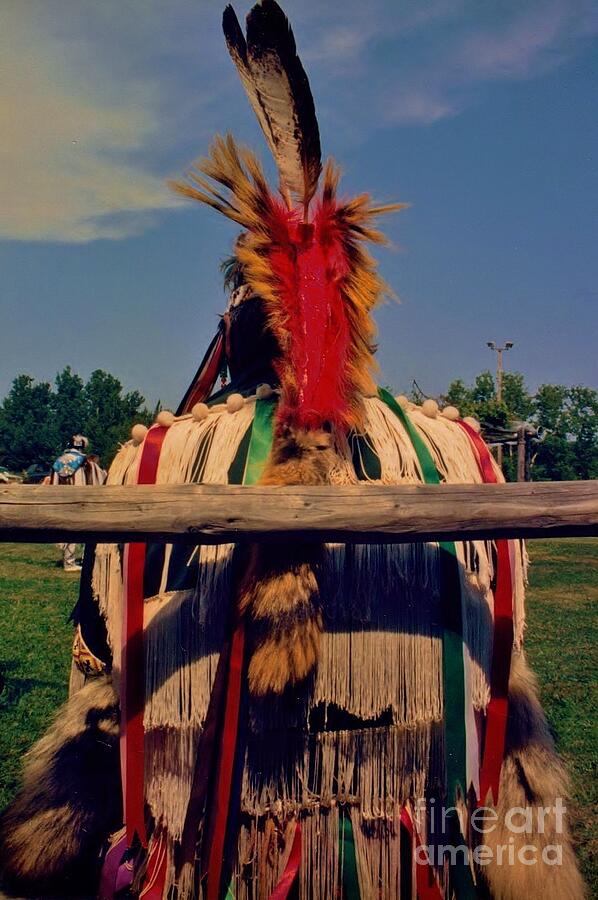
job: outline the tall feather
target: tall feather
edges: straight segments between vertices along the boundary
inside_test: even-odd
[[[308,204],[316,191],[321,170],[321,153],[319,132],[313,99],[308,79],[297,53],[294,36],[287,18],[275,0],[261,0],[247,15],[247,42],[233,9],[229,5],[224,11],[223,28],[228,49],[267,141],[279,171],[281,191],[289,207],[292,199],[303,204],[306,217]]]
[[[253,77],[248,60],[246,39],[232,5],[227,5],[223,13],[222,25],[227,47],[232,60],[238,72],[251,106],[257,118],[273,156],[275,157],[275,144],[269,119]]]

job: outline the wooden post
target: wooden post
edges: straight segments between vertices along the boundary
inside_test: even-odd
[[[265,486],[175,485],[66,487],[21,485],[0,485],[0,540],[53,542],[92,541],[109,542],[152,541],[179,542],[191,544],[283,540],[338,541],[356,543],[378,543],[520,537],[597,535],[598,531],[598,481],[556,483],[416,485],[389,486],[374,484],[343,486]]]
[[[526,460],[527,430],[525,424],[521,424],[517,431],[517,482],[523,482],[527,481],[526,472]]]

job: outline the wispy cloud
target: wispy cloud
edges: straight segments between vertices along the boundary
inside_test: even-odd
[[[134,161],[134,155],[156,132],[156,99],[151,84],[132,83],[119,87],[106,66],[89,52],[90,65],[77,67],[74,58],[90,47],[53,37],[42,25],[32,4],[8,4],[3,11],[0,81],[0,106],[2,110],[2,144],[0,152],[0,189],[3,211],[0,221],[0,236],[8,239],[81,242],[102,238],[120,238],[143,231],[157,210],[172,208],[176,203],[159,177]]]
[[[541,71],[555,67],[565,58],[569,23],[566,9],[558,3],[519,15],[516,19],[492,29],[479,30],[464,39],[457,51],[457,57],[470,77],[485,79],[523,79],[537,75]]]
[[[588,39],[598,32],[598,9],[586,0],[555,0],[551,3],[542,2],[515,8],[511,15],[501,15],[500,20],[490,25],[478,25],[468,17],[448,31],[432,60],[428,47],[421,65],[411,65],[396,73],[401,82],[398,90],[394,86],[383,93],[378,109],[381,120],[386,124],[430,124],[459,114],[479,96],[479,87],[492,82],[525,80],[537,77],[559,66],[575,55]]]
[[[443,90],[422,86],[406,86],[393,92],[392,102],[387,105],[383,115],[385,124],[420,125],[429,125],[444,119],[452,117],[458,114],[461,107],[457,100],[450,97]]]
[[[291,9],[293,3],[285,4],[293,22],[305,23],[305,29],[308,39],[301,47],[301,57],[307,62],[323,62],[334,74],[346,74],[354,64],[360,65],[367,62],[368,52],[374,52],[379,41],[404,37],[430,26],[452,19],[462,7],[464,0],[430,0],[425,5],[419,0],[404,0],[399,4],[390,4],[385,0],[371,0],[366,5],[360,0],[345,0],[340,15],[338,1],[300,5],[297,10]]]
[[[0,117],[3,135],[0,149],[1,239],[78,242],[123,238],[140,233],[178,203],[165,186],[166,176],[179,171],[196,153],[204,150],[213,131],[231,129],[253,140],[255,126],[219,33],[222,0],[174,0],[166,6],[161,0],[109,0],[91,5],[62,0],[63,15],[55,15],[55,5],[42,0],[6,0],[1,11],[0,52]],[[529,0],[497,9],[460,0],[403,0],[399,6],[392,0],[344,0],[340,16],[338,0],[283,0],[313,84],[323,129],[337,140],[361,140],[376,127],[430,125],[456,116],[479,99],[481,85],[533,78],[571,58],[598,29],[598,11],[593,0]],[[236,0],[241,18],[251,2]]]

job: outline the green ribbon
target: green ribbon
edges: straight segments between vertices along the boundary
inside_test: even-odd
[[[416,453],[420,467],[422,471],[423,479],[426,484],[440,484],[440,478],[432,457],[428,448],[421,436],[401,406],[389,392],[383,388],[379,388],[378,393],[380,398],[400,420],[407,433]]]
[[[463,629],[459,564],[454,542],[439,542],[442,593],[443,647],[443,674],[445,761],[447,784],[447,800],[451,804],[459,792],[464,798],[467,778],[466,761],[465,678],[463,654]],[[401,421],[412,443],[426,484],[440,484],[440,477],[428,448],[406,413],[389,392],[380,387],[379,397]],[[458,898],[478,897],[469,866],[461,864],[454,867],[452,874]],[[463,843],[455,812],[457,828],[451,823],[452,835],[458,835]]]
[[[273,420],[277,402],[276,398],[260,399],[256,400],[255,410],[243,480],[243,484],[248,485],[256,484],[260,478],[271,450],[273,437]]]
[[[239,485],[243,483],[252,431],[252,423],[248,428],[239,444],[237,451],[228,471],[228,484],[234,484]]]
[[[371,446],[366,436],[358,433],[352,433],[349,437],[349,443],[351,448],[353,465],[358,479],[361,481],[379,480],[381,477],[381,465],[379,457]]]
[[[343,891],[343,896],[344,900],[360,900],[360,894],[353,829],[349,814],[341,811],[339,821],[340,861],[342,875]]]

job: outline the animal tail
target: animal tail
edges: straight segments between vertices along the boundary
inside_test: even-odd
[[[119,736],[119,714],[118,699],[109,677],[101,676],[91,680],[60,709],[50,729],[32,748],[26,756],[21,789],[14,800],[0,816],[0,889],[20,896],[66,897],[83,895],[96,888],[99,875],[101,849],[109,834],[120,826],[122,818],[118,740]]]
[[[319,656],[322,621],[317,575],[323,552],[322,546],[312,542],[270,543],[255,545],[251,548],[249,564],[240,586],[238,609],[249,621],[252,647],[248,671],[249,688],[253,694],[282,693],[287,686],[306,679],[316,666]],[[274,439],[271,455],[259,484],[269,485],[312,485],[328,483],[330,470],[334,461],[330,435],[324,429],[306,430],[286,425],[280,427]]]
[[[511,670],[506,754],[501,773],[499,802],[496,808],[497,822],[480,836],[480,842],[490,849],[491,864],[482,866],[480,873],[494,900],[584,900],[586,892],[573,849],[568,824],[567,807],[568,780],[558,755],[538,697],[537,682],[522,653],[514,654]]]

